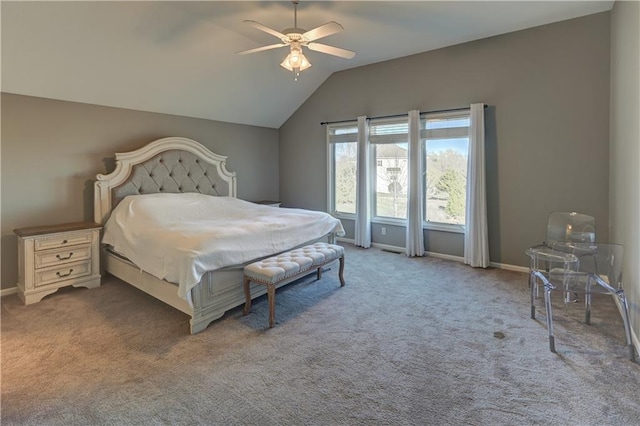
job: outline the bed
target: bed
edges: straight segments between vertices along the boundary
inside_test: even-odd
[[[98,174],[94,186],[94,217],[96,222],[103,225],[102,269],[190,316],[190,330],[193,335],[203,330],[227,311],[244,303],[243,269],[246,264],[321,240],[333,241],[334,237],[344,233],[341,222],[326,213],[296,209],[284,209],[256,204],[237,199],[236,188],[236,174],[226,170],[226,157],[215,154],[199,143],[186,138],[172,137],[156,140],[135,151],[115,154],[115,170],[108,174]],[[140,224],[148,219],[137,212],[163,212],[155,202],[163,206],[169,201],[196,207],[180,210],[185,226],[190,225],[191,229],[156,228],[164,231],[141,233]],[[198,247],[208,251],[198,260],[196,272],[190,273],[188,268],[175,272],[167,268],[167,261],[177,252],[175,247],[187,240],[191,244],[198,239]],[[273,232],[262,238],[258,228],[221,238],[215,227],[224,224],[228,234],[239,226],[235,221],[236,216],[246,222],[268,222],[267,226],[279,228],[276,237]],[[182,219],[175,221],[173,209],[167,209],[171,214],[155,214],[150,224],[163,227],[167,218],[182,227]],[[171,232],[177,233],[178,243],[166,244],[162,237]],[[264,287],[255,285],[251,292],[253,299],[267,292]],[[163,271],[148,262],[150,258],[165,259]],[[309,222],[296,227],[305,229],[303,233],[295,229],[293,216]],[[220,253],[235,253],[220,260]],[[139,222],[131,222],[132,211]],[[229,217],[224,216],[218,212],[227,212]],[[194,222],[199,230],[194,233]],[[147,246],[135,245],[141,241]],[[218,247],[224,239],[226,245]]]

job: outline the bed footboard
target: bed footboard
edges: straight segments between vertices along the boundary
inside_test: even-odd
[[[243,268],[239,267],[232,270],[226,270],[211,272],[207,273],[196,287],[192,289],[192,295],[194,302],[193,314],[190,322],[191,330],[191,334],[195,334],[205,329],[213,321],[220,318],[228,311],[239,306],[244,305],[245,301],[245,297],[243,285]],[[252,300],[265,294],[267,290],[264,286],[256,284],[251,284],[251,292]]]
[[[190,334],[195,334],[207,328],[210,323],[224,315],[227,311],[245,303],[245,298],[243,288],[243,268],[241,267],[207,273],[198,285],[191,290],[193,307],[177,295],[177,285],[159,279],[141,270],[128,260],[116,255],[105,249],[103,253],[102,264],[107,272],[119,278],[144,292],[185,313],[190,316]],[[266,288],[256,285],[253,291],[254,298],[266,293]]]

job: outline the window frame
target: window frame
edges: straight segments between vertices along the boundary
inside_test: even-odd
[[[406,143],[408,149],[408,116],[404,117],[400,117],[373,119],[369,119],[369,174],[371,185],[370,189],[371,209],[371,223],[401,226],[407,226],[407,217],[401,218],[377,215],[377,163],[378,159],[376,155],[375,145],[391,145],[399,142]],[[372,126],[386,124],[407,124],[406,142],[403,137],[399,137],[400,133],[395,133],[387,135],[376,135],[371,131]],[[410,195],[407,194],[407,201]],[[409,160],[407,155],[407,163]]]
[[[470,123],[465,134],[458,130],[451,131],[447,128],[441,129],[426,129],[426,122],[429,120],[438,119],[461,118],[470,118],[470,109],[463,109],[455,111],[421,114],[420,132],[421,172],[423,175],[427,173],[427,166],[426,162],[427,150],[426,144],[429,139],[440,139],[465,137],[470,138]],[[455,233],[465,233],[465,225],[430,221],[427,220],[426,207],[424,213],[422,220],[423,224],[423,229]],[[427,203],[427,199],[425,179],[421,179],[420,182],[425,208]],[[429,137],[429,134],[442,133],[444,137]],[[468,161],[467,164],[467,185],[469,184],[468,175]],[[456,130],[462,128],[452,128]],[[466,199],[465,201],[465,210],[466,208]]]
[[[349,213],[336,211],[335,188],[336,183],[335,154],[335,144],[343,142],[357,142],[358,133],[345,135],[331,135],[331,129],[342,128],[355,128],[357,132],[358,121],[354,120],[327,124],[326,136],[327,146],[327,172],[328,176],[327,197],[328,212],[337,218],[355,221],[357,213]],[[426,129],[426,124],[428,120],[448,118],[470,118],[470,108],[453,111],[430,113],[420,113],[420,139],[421,175],[426,175],[427,171],[426,157],[427,151],[427,139],[443,139],[459,137],[470,137],[470,124],[467,128],[466,135],[460,133],[460,128]],[[396,226],[408,226],[407,218],[396,218],[376,215],[376,206],[377,160],[374,145],[385,143],[371,141],[379,138],[370,134],[368,144],[369,164],[366,165],[371,183],[370,188],[371,223]],[[453,224],[441,222],[427,221],[426,208],[422,218],[422,228],[429,230],[462,234],[466,231],[464,224]],[[406,121],[408,126],[408,116],[388,118],[369,119],[369,126],[379,123],[398,123]],[[427,201],[425,178],[421,178],[420,183],[420,189],[426,207]],[[386,143],[391,144],[396,143],[398,136],[390,136],[391,140]],[[432,135],[440,133],[445,134],[448,137],[433,137]],[[469,184],[468,167],[467,162],[467,185]],[[356,170],[360,166],[356,161]],[[411,194],[406,194],[408,200]],[[407,144],[409,142],[407,130]]]
[[[356,213],[340,212],[336,210],[335,187],[336,183],[335,154],[335,145],[339,143],[357,143],[357,131],[358,121],[349,121],[332,124],[327,124],[326,136],[327,146],[327,170],[328,174],[327,201],[328,212],[335,217],[342,219],[356,220]],[[330,130],[338,128],[351,128],[356,127],[356,133],[347,135],[355,135],[355,139],[350,141],[348,136],[340,137],[332,137]],[[357,156],[356,154],[356,177],[357,175]],[[357,192],[356,194],[356,204],[357,202]]]

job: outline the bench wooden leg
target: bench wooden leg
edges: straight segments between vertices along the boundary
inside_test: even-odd
[[[264,266],[260,263],[256,263],[245,267],[253,270],[253,273],[257,273],[257,278],[252,279],[256,282],[267,286],[267,290],[269,311],[269,328],[275,327],[275,295],[276,285],[285,281],[273,282],[274,278],[265,272]],[[322,279],[322,268],[329,263],[339,260],[339,278],[341,287],[345,287],[345,281],[343,276],[345,263],[344,252],[338,259],[335,258],[320,265],[315,265],[318,280]],[[245,303],[243,315],[247,315],[250,311],[251,303],[250,284],[251,280],[248,276],[246,268],[243,284],[245,297]],[[290,282],[295,279],[301,276],[305,276],[313,272],[309,269],[304,269],[296,274],[287,276],[286,282]]]
[[[267,284],[268,301],[269,309],[269,328],[273,328],[275,324],[275,285],[271,284]]]
[[[250,279],[245,277],[244,280],[244,286],[245,302],[245,306],[243,311],[243,315],[247,315],[249,313],[251,306],[250,282]]]

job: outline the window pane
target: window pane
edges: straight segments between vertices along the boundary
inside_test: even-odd
[[[399,122],[395,122],[379,123],[371,123],[370,128],[370,135],[386,135],[401,134],[406,135],[408,132],[408,122]]]
[[[356,214],[356,196],[357,156],[357,142],[348,142],[346,143],[337,143],[333,144],[334,162],[334,186],[333,190],[334,198],[334,206],[335,212]]]
[[[352,134],[357,135],[357,126],[353,126],[355,127],[340,127],[330,128],[330,134],[333,135],[339,135]]]
[[[408,175],[408,160],[407,155],[408,147],[408,143],[397,143],[395,144],[386,144],[374,145],[375,151],[376,176],[375,177],[375,216],[406,219]]]
[[[468,146],[469,138],[459,138],[457,139],[432,139],[426,140],[426,179],[425,184],[426,192],[425,203],[426,221],[443,223],[464,225],[465,221]]]
[[[425,128],[428,129],[457,128],[456,127],[470,127],[470,117],[456,117],[437,119],[430,119],[426,120]]]

